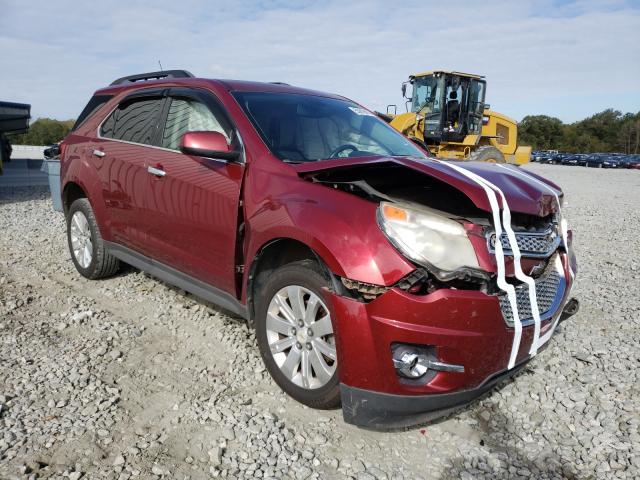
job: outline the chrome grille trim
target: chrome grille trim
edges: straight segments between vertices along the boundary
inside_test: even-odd
[[[543,258],[547,258],[557,249],[561,242],[561,238],[554,226],[542,232],[515,232],[516,241],[522,256],[526,257]],[[486,236],[487,240],[487,246],[490,253],[495,253],[495,247],[496,235],[494,231],[489,231]],[[513,255],[508,238],[506,233],[503,233],[500,238],[504,254],[507,255]]]
[[[545,321],[551,318],[557,311],[561,304],[566,288],[566,281],[562,272],[555,267],[555,261],[551,258],[545,271],[539,278],[535,279],[536,293],[537,300],[541,321]],[[527,326],[534,323],[534,319],[532,318],[531,305],[529,297],[529,288],[527,284],[521,284],[515,287],[516,295],[516,299],[519,317],[523,326]],[[514,326],[513,314],[507,294],[500,294],[498,297],[502,314],[506,324],[510,327]]]

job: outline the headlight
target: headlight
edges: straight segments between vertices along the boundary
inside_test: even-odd
[[[432,266],[444,271],[454,271],[463,267],[480,268],[472,245],[463,226],[455,221],[438,214],[388,203],[382,202],[378,210],[378,216],[380,227],[392,243],[406,256],[417,263],[428,267]]]

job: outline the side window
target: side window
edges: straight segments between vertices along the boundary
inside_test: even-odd
[[[82,123],[89,118],[99,109],[107,102],[112,98],[112,95],[94,95],[87,104],[80,114],[75,123],[72,129],[72,131],[77,129]]]
[[[162,105],[162,99],[142,99],[121,104],[116,109],[102,125],[101,130],[102,137],[143,144],[152,144],[154,135],[156,131],[159,116]]]
[[[185,133],[192,131],[215,131],[224,135],[229,143],[231,136],[231,128],[222,126],[227,122],[220,116],[216,116],[207,106],[200,102],[190,99],[172,98],[167,117],[162,137],[162,147],[175,150],[179,150],[180,140]]]

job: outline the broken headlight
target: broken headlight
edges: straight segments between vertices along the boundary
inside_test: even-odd
[[[433,212],[411,208],[381,201],[378,211],[378,221],[381,228],[393,245],[411,260],[428,268],[432,267],[449,272],[464,268],[480,269],[475,252],[464,228],[460,223]]]

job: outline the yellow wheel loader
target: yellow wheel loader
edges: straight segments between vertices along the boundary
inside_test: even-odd
[[[485,102],[486,82],[483,76],[452,71],[432,71],[409,76],[409,81],[402,83],[402,94],[407,100],[407,113],[390,112],[395,105],[388,106],[386,114],[378,114],[395,128],[438,157],[464,160],[481,161],[521,165],[530,161],[531,147],[517,145],[517,122],[502,114],[491,110]],[[407,95],[407,84],[412,85],[412,91]]]

